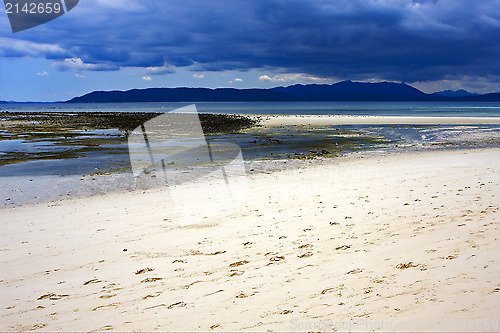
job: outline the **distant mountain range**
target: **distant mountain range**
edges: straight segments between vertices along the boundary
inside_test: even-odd
[[[206,88],[160,88],[134,89],[126,91],[95,91],[82,96],[73,98],[65,103],[109,103],[132,102],[240,102],[263,101],[443,101],[468,102],[473,101],[500,102],[500,93],[492,93],[480,95],[470,93],[464,90],[453,91],[449,90],[428,94],[406,84],[388,82],[370,83],[345,81],[329,85],[320,85],[316,84],[306,85],[299,84],[286,87],[278,87],[267,89],[245,89],[223,88],[212,89]]]
[[[449,90],[445,90],[433,93],[436,95],[447,97],[460,97],[473,96],[477,96],[480,94],[472,93],[471,93],[463,89],[460,89],[455,91]]]

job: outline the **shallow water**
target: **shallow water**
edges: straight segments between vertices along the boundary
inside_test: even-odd
[[[500,102],[494,102],[362,102],[211,102],[195,103],[199,113],[252,114],[297,115],[364,115],[387,116],[439,116],[462,117],[500,117]],[[194,103],[93,103],[85,104],[51,103],[20,103],[18,104],[4,104],[0,106],[0,111],[40,111],[63,112],[94,112],[98,111],[121,112],[166,112],[189,105]]]
[[[367,125],[345,125],[310,128],[301,126],[288,126],[263,130],[258,128],[252,131],[244,131],[240,133],[206,136],[208,145],[223,142],[233,143],[240,147],[244,160],[275,159],[298,159],[321,157],[332,157],[354,151],[379,149],[393,149],[397,146],[410,146],[423,149],[436,148],[463,148],[483,146],[500,146],[500,126],[487,125],[477,126],[447,126]],[[0,177],[56,175],[86,175],[119,171],[131,172],[128,146],[125,133],[115,130],[84,132],[73,131],[76,135],[70,138],[59,137],[61,136],[14,139],[5,139],[0,141]]]
[[[4,125],[0,130],[0,200],[5,200],[4,205],[15,205],[85,195],[97,194],[119,189],[133,189],[135,185],[131,170],[126,132],[115,129],[99,129],[95,130],[63,129],[52,131],[12,131]],[[230,142],[240,147],[246,164],[252,165],[260,161],[289,161],[288,166],[294,162],[312,158],[325,157],[330,158],[347,153],[367,150],[388,151],[400,149],[449,149],[479,147],[500,147],[500,126],[489,125],[469,126],[348,125],[336,126],[324,126],[312,128],[305,126],[290,126],[267,129],[257,128],[230,134],[205,136],[208,143]],[[320,114],[397,116],[457,116],[500,117],[500,103],[332,103],[313,102],[301,103],[195,103],[200,113],[263,114]],[[98,111],[135,112],[167,112],[188,104],[180,103],[71,104],[46,104],[25,104],[1,105],[1,111],[58,111],[67,113]],[[263,164],[266,169],[272,164]]]
[[[0,141],[0,150],[5,154],[0,156],[0,173],[0,177],[28,175],[32,176],[51,175],[66,175],[77,174],[81,175],[114,171],[118,169],[125,170],[130,170],[129,152],[125,133],[113,137],[93,136],[76,136],[70,139],[58,137],[50,138],[13,139]],[[247,160],[266,159],[278,159],[312,157],[315,150],[322,151],[322,155],[340,154],[355,149],[371,148],[384,142],[375,141],[371,134],[351,131],[341,131],[337,128],[330,127],[319,130],[305,129],[301,127],[288,126],[288,127],[231,134],[206,136],[207,144],[214,144],[222,142],[234,143],[242,149],[243,158]]]
[[[323,160],[307,160],[311,158],[333,157],[333,153],[344,154],[352,152],[362,152],[368,149],[375,151],[399,151],[403,149],[423,150],[428,149],[447,149],[477,147],[500,147],[500,127],[472,126],[422,126],[418,127],[400,126],[344,126],[342,127],[326,127],[313,130],[293,127],[273,129],[269,131],[250,132],[225,136],[211,136],[206,138],[209,144],[225,141],[233,141],[241,148],[248,172],[268,172],[275,169],[292,168],[322,161]],[[96,148],[98,152],[87,152],[85,156],[77,158],[55,159],[42,159],[0,166],[0,205],[5,207],[33,203],[88,196],[117,191],[131,190],[152,187],[144,182],[140,187],[132,175],[128,153],[113,154],[111,150]],[[153,186],[158,186],[156,179],[149,179]],[[118,172],[106,173],[119,167],[123,168]],[[385,138],[385,140],[373,141],[373,138]],[[322,155],[322,149],[332,154]],[[187,173],[186,177],[196,176]]]

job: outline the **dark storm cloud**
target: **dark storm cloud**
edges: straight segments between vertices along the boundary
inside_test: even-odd
[[[382,0],[339,0],[335,1],[305,0],[252,0],[244,1],[210,0],[157,1],[139,0],[89,0],[82,2],[68,15],[31,31],[7,36],[16,39],[58,47],[57,52],[51,49],[50,58],[74,58],[73,63],[59,63],[60,69],[80,66],[80,70],[103,70],[129,66],[149,67],[151,74],[172,72],[172,68],[189,66],[194,70],[222,70],[262,68],[276,69],[282,72],[295,72],[326,77],[357,79],[376,78],[411,82],[443,79],[464,76],[494,77],[500,74],[500,0],[471,1],[467,0],[424,1]],[[8,46],[3,49],[3,56],[19,56],[20,49],[10,50]]]

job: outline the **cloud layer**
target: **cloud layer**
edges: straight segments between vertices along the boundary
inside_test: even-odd
[[[159,1],[147,0],[84,0],[68,14],[38,28],[15,34],[2,33],[0,57],[43,57],[54,60],[59,69],[79,72],[93,70],[114,70],[123,67],[143,67],[147,76],[173,73],[177,67],[186,67],[195,71],[216,71],[261,69],[310,78],[312,83],[330,78],[363,80],[378,79],[409,82],[458,79],[471,76],[496,81],[500,75],[500,0],[335,0],[254,0],[240,1],[210,0]],[[269,75],[264,81],[286,82],[290,76],[273,76]],[[3,23],[0,28],[7,31]]]

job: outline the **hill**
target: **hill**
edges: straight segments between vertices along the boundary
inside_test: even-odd
[[[455,91],[449,90],[445,90],[433,93],[436,95],[447,97],[456,97],[475,96],[479,94],[471,93],[463,89],[460,89]]]
[[[269,89],[245,89],[223,88],[212,89],[206,88],[160,88],[134,89],[126,91],[96,91],[71,99],[65,103],[110,103],[133,102],[244,102],[297,101],[490,101],[500,101],[500,93],[494,93],[482,95],[464,94],[460,92],[451,96],[440,94],[427,94],[406,84],[389,82],[369,83],[361,82],[344,81],[331,85],[319,85],[315,84],[307,85],[294,85],[286,87],[277,87]]]

